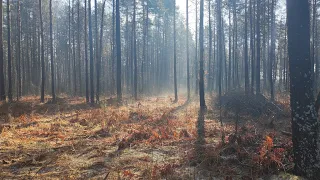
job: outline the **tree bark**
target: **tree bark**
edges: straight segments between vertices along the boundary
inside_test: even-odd
[[[0,3],[0,99],[1,101],[5,101],[6,99],[5,90],[4,73],[4,63],[3,46],[3,3]]]
[[[201,109],[205,109],[206,107],[205,101],[204,86],[204,0],[200,0],[200,22],[199,35],[200,53],[200,61],[199,78],[199,89],[200,103],[200,107]]]
[[[121,81],[121,42],[120,25],[120,1],[118,0],[116,0],[116,34],[117,52],[117,97],[118,103],[121,103],[122,99]]]
[[[8,39],[7,44],[8,42],[8,94],[9,102],[11,102],[13,101],[12,92],[12,65],[11,45],[11,35],[10,14],[10,2],[11,1],[7,0],[7,19]]]
[[[89,41],[90,57],[90,103],[93,104],[95,103],[94,98],[94,66],[93,48],[92,25],[91,2],[91,0],[88,1],[89,11],[88,9],[89,17]]]
[[[41,75],[42,73],[41,78],[41,102],[44,103],[44,98],[45,82],[45,71],[44,54],[44,41],[43,26],[42,9],[42,0],[39,0],[39,7],[40,17],[41,39]]]
[[[49,4],[50,8],[50,13],[49,11],[50,15],[50,51],[51,67],[51,83],[52,99],[53,104],[56,100],[55,89],[55,84],[54,67],[54,61],[53,44],[53,37],[52,20],[52,0],[50,0]]]
[[[294,172],[298,175],[306,176],[311,179],[318,179],[319,165],[319,151],[318,146],[319,124],[317,120],[317,114],[314,105],[314,101],[312,75],[312,69],[310,65],[311,61],[310,52],[310,18],[309,1],[293,0],[287,0],[287,12],[288,34],[288,44],[290,79],[290,96],[292,120],[292,136],[294,160],[295,165]]]
[[[175,98],[174,102],[177,102],[178,101],[178,97],[177,82],[177,62],[176,47],[176,0],[174,0],[174,92]]]

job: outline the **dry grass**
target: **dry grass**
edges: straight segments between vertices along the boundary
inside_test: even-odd
[[[172,97],[165,96],[161,97],[148,98],[135,102],[126,98],[126,105],[120,106],[113,105],[112,99],[104,100],[105,104],[93,107],[85,104],[85,99],[79,98],[60,98],[56,104],[40,104],[37,97],[28,97],[17,103],[0,105],[0,112],[1,131],[0,138],[0,179],[148,179],[187,179],[217,177],[225,178],[226,174],[235,177],[258,177],[262,172],[252,172],[248,159],[253,159],[247,155],[252,151],[259,152],[254,149],[250,149],[245,146],[241,147],[245,161],[234,163],[229,156],[233,156],[231,148],[239,148],[228,145],[221,145],[221,130],[219,120],[219,111],[213,107],[209,106],[206,116],[206,143],[203,147],[206,159],[197,162],[195,149],[196,135],[196,123],[198,112],[198,105],[195,101],[185,104],[186,99],[180,98],[178,103],[172,103]],[[244,139],[250,133],[258,132],[251,141],[258,144],[263,142],[265,134],[279,132],[281,129],[265,129],[263,123],[263,119],[255,120],[246,118],[241,123],[241,127],[249,129],[243,134]],[[234,133],[234,124],[231,117],[224,119],[225,124],[224,128],[227,138]],[[284,129],[287,119],[277,123],[282,123]],[[274,141],[281,142],[284,140],[280,139]],[[275,135],[276,140],[279,135]]]

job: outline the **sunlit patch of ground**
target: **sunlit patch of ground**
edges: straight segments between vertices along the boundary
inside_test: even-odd
[[[197,162],[195,155],[195,144],[197,137],[196,123],[198,115],[198,104],[196,100],[186,103],[186,98],[180,97],[178,103],[172,103],[172,97],[164,96],[163,97],[145,98],[136,102],[130,99],[125,99],[123,106],[117,106],[113,99],[105,99],[102,104],[94,106],[87,105],[83,98],[59,98],[56,104],[44,104],[38,103],[38,97],[28,97],[17,103],[9,104],[2,104],[0,108],[0,179],[90,179],[158,179],[162,178],[173,179],[198,179],[214,177],[256,177],[261,172],[253,172],[251,161],[232,162],[233,153],[225,154],[230,147],[221,145],[221,126],[219,120],[219,110],[211,104],[211,99],[207,98],[208,110],[205,116],[206,130],[206,143],[203,147],[207,159]],[[275,133],[274,141],[277,141],[280,129],[264,129],[263,120],[247,118],[241,122],[241,127],[248,127],[248,133],[243,136],[256,132],[253,136],[260,139],[253,139],[258,147],[262,144],[266,134]],[[223,118],[226,140],[234,131],[233,117]],[[247,151],[244,157],[250,159],[248,154],[252,154],[252,149],[241,149],[241,153]],[[276,122],[285,124],[287,120]],[[283,124],[281,129],[287,127]]]

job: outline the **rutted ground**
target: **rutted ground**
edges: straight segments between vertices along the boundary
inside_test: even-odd
[[[137,102],[127,99],[122,106],[113,105],[115,100],[107,99],[99,106],[92,107],[86,104],[84,99],[78,98],[67,98],[59,99],[57,104],[40,104],[35,97],[24,98],[22,102],[11,104],[2,104],[0,108],[1,127],[0,144],[0,179],[90,179],[158,179],[162,178],[175,179],[204,179],[215,177],[256,178],[261,173],[257,167],[252,167],[254,157],[252,151],[259,153],[259,150],[244,147],[239,148],[229,144],[221,145],[221,130],[219,120],[219,111],[213,107],[209,107],[206,116],[206,143],[203,147],[206,158],[199,161],[195,152],[196,136],[196,123],[198,115],[198,104],[194,101],[185,104],[186,99],[180,98],[178,103],[172,103],[171,97],[164,97],[146,98]],[[258,128],[259,133],[254,134],[258,129],[254,127],[261,121],[254,122],[251,120],[241,123],[241,130],[246,131],[243,135],[246,143],[254,143],[256,148],[264,145],[264,136],[276,130],[263,131]],[[234,126],[229,118],[225,123],[224,130],[227,138],[233,132]],[[259,167],[260,161],[256,161]]]

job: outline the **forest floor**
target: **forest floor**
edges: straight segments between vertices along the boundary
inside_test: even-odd
[[[207,98],[208,108],[205,117],[205,144],[201,145],[197,143],[197,131],[198,105],[197,101],[187,102],[182,96],[177,103],[173,103],[170,95],[161,97],[145,98],[138,101],[125,99],[123,106],[117,106],[113,99],[107,99],[100,104],[93,107],[86,104],[84,98],[59,98],[56,104],[43,104],[38,102],[39,97],[25,97],[20,102],[0,104],[0,179],[213,179],[255,179],[287,171],[292,168],[291,158],[290,123],[290,115],[273,121],[273,126],[269,128],[270,118],[264,116],[257,118],[241,117],[236,140],[234,134],[235,125],[233,116],[223,116],[223,122],[224,126],[222,131],[219,119],[220,111],[214,104],[214,99]],[[227,141],[222,144],[221,137],[223,131]],[[288,107],[288,101],[281,102]]]

